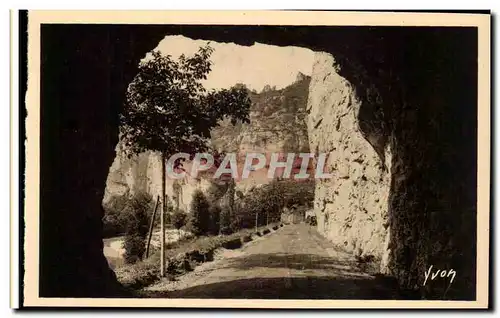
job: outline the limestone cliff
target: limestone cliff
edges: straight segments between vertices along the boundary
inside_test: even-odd
[[[250,111],[250,123],[233,126],[228,122],[224,122],[212,132],[212,141],[215,148],[225,152],[235,152],[239,154],[239,165],[243,165],[245,153],[256,152],[266,154],[268,161],[272,152],[284,153],[291,152],[297,153],[302,152],[309,152],[309,145],[306,121],[306,107],[308,96],[308,91],[311,78],[299,72],[294,83],[284,88],[279,90],[266,86],[261,93],[249,92],[252,103]],[[267,173],[264,169],[251,173],[248,179],[239,180],[236,185],[237,189],[243,192],[270,181],[267,177]]]
[[[385,166],[390,164],[390,154],[385,155],[385,163],[361,131],[358,118],[361,104],[352,85],[337,72],[339,66],[332,55],[325,53],[316,53],[309,93],[307,108],[308,115],[307,122],[310,150],[320,153],[328,153],[327,171],[334,175],[331,179],[317,180],[316,185],[314,207],[318,222],[318,229],[335,244],[342,246],[360,256],[372,255],[380,259],[384,258],[383,271],[387,265],[388,223],[388,199],[390,187],[390,177]]]
[[[150,193],[154,198],[161,193],[161,163],[159,154],[148,152],[140,154],[129,159],[125,153],[121,151],[119,143],[116,148],[116,156],[110,169],[108,174],[103,202],[105,204],[109,201],[111,197],[116,196],[133,195],[140,192]]]
[[[130,158],[120,151],[118,145],[115,159],[110,169],[106,183],[105,195],[103,201],[104,206],[113,196],[122,196],[133,195],[137,193],[148,193],[154,198],[161,195],[161,159],[159,153],[151,152],[146,152]],[[166,194],[169,199],[169,203],[185,211],[189,211],[192,196],[196,189],[205,190],[211,184],[206,180],[197,180],[188,176],[184,179],[180,180],[171,180],[167,178],[166,183]]]

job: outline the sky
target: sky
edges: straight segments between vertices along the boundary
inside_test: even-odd
[[[212,69],[203,85],[208,89],[228,88],[237,83],[245,83],[249,89],[254,89],[260,92],[266,84],[280,89],[289,85],[295,81],[298,71],[311,76],[314,52],[308,49],[297,47],[280,47],[257,43],[252,46],[242,46],[231,43],[220,43],[211,41],[210,45],[215,49],[210,59],[213,63]],[[183,53],[187,56],[194,54],[200,46],[204,46],[208,41],[190,39],[183,36],[166,36],[155,49],[166,55],[170,55],[176,59]]]

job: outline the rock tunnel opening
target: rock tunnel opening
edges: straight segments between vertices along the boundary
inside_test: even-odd
[[[189,58],[201,48],[209,47],[213,50],[210,56],[211,70],[205,79],[200,81],[207,93],[238,86],[244,88],[251,102],[248,123],[233,123],[227,118],[220,120],[218,126],[212,128],[207,150],[209,154],[236,153],[238,174],[234,176],[236,207],[251,200],[252,191],[257,187],[268,185],[273,181],[269,176],[272,154],[278,154],[280,163],[286,160],[286,156],[292,154],[294,162],[289,177],[283,176],[284,170],[280,168],[274,172],[274,180],[291,179],[301,170],[300,153],[309,153],[306,110],[314,56],[314,52],[302,47],[265,45],[257,42],[249,47],[231,43],[220,43],[216,41],[194,40],[183,36],[167,35],[154,49],[146,54],[141,63],[154,58],[152,52],[160,52],[161,56],[170,56],[172,60],[178,62],[181,56]],[[129,158],[124,139],[116,144],[116,155],[107,177],[103,205],[105,213],[104,219],[104,253],[112,268],[123,265],[125,252],[123,245],[126,229],[125,218],[127,202],[138,196],[146,197],[151,211],[155,198],[162,198],[161,155],[156,151],[144,151]],[[209,200],[213,206],[221,207],[223,197],[214,197],[215,188],[228,192],[228,183],[214,176],[215,167],[206,173],[196,170],[192,160],[188,160],[181,165],[185,177],[177,179],[167,176],[165,184],[165,196],[169,209],[168,221],[176,211],[189,215],[194,193],[200,190]],[[249,171],[245,177],[242,171],[245,167],[247,155],[260,154],[264,159],[263,166]],[[160,222],[157,216],[153,223],[151,246],[154,252],[160,249]],[[309,193],[302,199],[295,197],[290,204],[303,212],[312,205]],[[306,184],[298,184],[294,191],[300,194],[297,189],[314,191],[314,180],[311,176]],[[167,244],[179,239],[176,229],[168,229]],[[245,217],[256,222],[263,221],[264,217],[258,215]],[[241,215],[232,217],[241,220]],[[172,226],[167,220],[167,227]],[[243,226],[250,226],[247,221]],[[309,162],[308,167],[314,164]],[[286,185],[292,186],[293,182]]]
[[[118,118],[127,85],[136,74],[138,61],[166,35],[178,35],[248,45],[257,42],[283,46],[294,45],[329,54],[336,61],[335,72],[354,88],[361,103],[358,128],[379,154],[382,145],[388,144],[392,155],[390,166],[391,179],[388,200],[388,216],[391,257],[387,268],[403,288],[420,289],[427,298],[440,297],[447,286],[421,287],[428,265],[456,270],[461,276],[448,292],[448,297],[455,299],[473,299],[475,295],[477,120],[477,49],[477,28],[399,27],[224,26],[164,25],[46,25],[41,28],[41,114],[40,255],[40,296],[111,297],[120,293],[120,288],[102,253],[102,201],[107,174],[115,155],[114,148],[118,140]],[[384,116],[375,116],[369,109],[383,109]],[[378,125],[372,126],[371,116],[377,117]],[[331,147],[325,140],[323,147]]]

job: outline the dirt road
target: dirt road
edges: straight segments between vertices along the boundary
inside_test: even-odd
[[[395,287],[365,272],[350,254],[332,248],[330,243],[318,234],[314,227],[304,224],[286,226],[267,236],[257,239],[239,250],[225,251],[219,260],[201,265],[192,272],[181,277],[175,282],[163,281],[147,288],[144,292],[150,297],[183,298],[233,298],[284,299],[388,299],[395,298]]]

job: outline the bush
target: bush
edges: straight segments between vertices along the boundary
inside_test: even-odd
[[[263,235],[266,235],[270,233],[270,230],[268,229],[264,229],[262,232]]]
[[[126,225],[127,221],[123,214],[124,213],[118,213],[114,212],[105,212],[103,219],[103,238],[109,238],[119,236],[124,234],[126,230]]]
[[[237,249],[241,247],[242,245],[242,240],[241,242],[240,238],[235,238],[230,240],[229,240],[222,243],[222,247],[228,249]]]
[[[196,190],[193,195],[193,199],[191,203],[191,212],[189,221],[188,225],[190,232],[197,236],[209,234],[210,226],[209,204],[202,191]]]
[[[146,194],[138,194],[131,200],[129,205],[126,207],[125,212],[128,216],[127,228],[124,243],[125,252],[124,257],[126,263],[134,263],[143,258],[145,250],[145,244],[149,229],[150,212],[152,209],[152,197]]]
[[[131,202],[127,194],[123,196],[115,196],[111,197],[109,201],[103,204],[104,215],[102,220],[103,222],[103,238],[113,237],[125,234],[128,220],[128,218],[125,212],[127,206]]]
[[[252,239],[251,235],[246,235],[241,238],[242,243],[244,243],[252,241]]]
[[[279,227],[277,225],[275,226],[272,227],[273,230],[277,230]]]
[[[131,234],[127,234],[125,238],[124,245],[125,252],[124,259],[126,263],[135,263],[140,260],[141,260],[145,252],[145,238],[140,236]]]
[[[179,230],[184,226],[186,225],[187,219],[187,215],[184,211],[180,210],[177,210],[177,211],[173,213],[171,220],[174,227]]]

